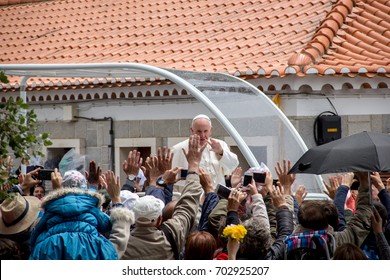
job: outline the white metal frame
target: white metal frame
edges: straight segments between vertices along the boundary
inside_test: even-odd
[[[182,78],[167,70],[149,65],[134,63],[101,63],[97,64],[6,64],[0,65],[0,70],[3,70],[7,75],[22,76],[20,87],[20,96],[26,103],[26,94],[27,80],[33,77],[75,77],[108,78],[130,78],[142,80],[153,80],[158,79],[163,80],[167,79],[182,87],[210,110],[226,129],[230,136],[234,139],[248,163],[252,166],[257,167],[260,165],[241,136],[224,115],[204,94],[191,84]]]
[[[183,88],[211,111],[235,142],[250,166],[255,167],[260,167],[259,163],[241,136],[230,122],[225,116],[201,91],[184,79],[173,73],[168,70],[144,64],[132,63],[92,63],[88,64],[28,64],[24,65],[20,64],[6,64],[0,65],[0,70],[5,71],[6,75],[21,76],[20,87],[20,96],[26,103],[26,91],[28,78],[37,77],[65,77],[102,78],[108,79],[113,78],[126,78],[135,81],[153,81],[157,79],[162,80],[168,79]],[[279,116],[281,116],[283,122],[292,133],[293,136],[303,151],[307,150],[306,145],[289,120],[271,100],[263,98]],[[236,77],[232,77],[243,82],[255,92],[261,92],[251,84]],[[316,180],[318,185],[323,187],[321,176],[317,176]]]

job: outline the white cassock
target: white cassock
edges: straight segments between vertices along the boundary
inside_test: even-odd
[[[223,140],[216,139],[221,145],[223,149],[223,155],[222,157],[218,155],[212,151],[210,145],[207,145],[204,151],[203,150],[202,158],[200,162],[200,167],[206,170],[210,175],[213,180],[214,188],[215,188],[217,184],[221,184],[225,185],[225,175],[230,175],[238,166],[239,162],[236,154],[230,151],[229,147]],[[183,147],[188,152],[188,144],[189,140],[187,139],[177,144],[170,149],[174,154],[172,163],[172,167],[180,167],[184,169],[188,169],[188,164],[185,156],[182,150]]]

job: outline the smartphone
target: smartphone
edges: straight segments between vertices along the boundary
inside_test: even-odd
[[[260,183],[265,183],[266,175],[266,173],[253,173],[253,180],[254,178],[255,182]]]
[[[251,175],[245,174],[247,175],[244,175],[243,183],[243,187],[245,187],[252,182],[252,175]]]
[[[46,169],[40,169],[38,175],[37,179],[40,180],[46,180],[50,181],[51,179],[51,173],[55,171],[54,170]]]
[[[188,171],[189,170],[183,169],[180,171],[180,176],[181,180],[186,180],[187,175]]]
[[[221,184],[218,184],[215,191],[217,194],[219,196],[223,198],[228,199],[229,195],[230,195],[231,189]]]

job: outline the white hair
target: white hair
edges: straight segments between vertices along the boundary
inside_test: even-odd
[[[191,129],[194,125],[195,120],[200,119],[204,119],[208,120],[208,121],[211,127],[212,125],[210,118],[206,115],[202,114],[198,114],[200,115],[195,116],[192,121],[191,125]]]

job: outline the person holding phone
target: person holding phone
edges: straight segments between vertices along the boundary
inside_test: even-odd
[[[217,184],[225,184],[225,175],[231,175],[239,163],[237,155],[230,151],[230,149],[226,142],[211,137],[213,129],[210,118],[206,115],[200,114],[193,118],[190,129],[191,135],[199,135],[201,145],[207,144],[207,145],[202,154],[200,166],[208,172],[212,178],[214,189]],[[181,142],[172,147],[173,157],[172,166],[176,167],[180,167],[183,169],[187,169],[187,163],[182,149],[187,149],[188,145],[188,139]]]

